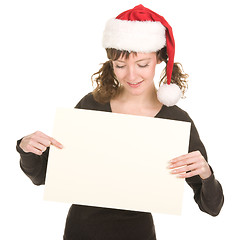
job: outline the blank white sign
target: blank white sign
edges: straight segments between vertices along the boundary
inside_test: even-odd
[[[49,155],[45,188],[44,197],[45,200],[71,203],[85,205],[120,209],[173,214],[177,215],[181,214],[184,184],[184,180],[172,175],[167,167],[171,159],[187,153],[190,133],[190,123],[186,122],[139,116],[90,110],[78,109],[63,109],[59,108],[56,113],[53,133],[53,137],[64,145],[62,150],[55,147],[51,146]]]

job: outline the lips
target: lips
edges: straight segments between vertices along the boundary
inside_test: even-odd
[[[141,82],[133,83],[129,83],[128,81],[128,85],[132,87],[132,88],[136,88],[140,86],[143,81],[139,81]]]

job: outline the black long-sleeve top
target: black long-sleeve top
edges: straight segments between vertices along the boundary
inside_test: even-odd
[[[64,235],[64,240],[91,240],[152,240],[156,239],[154,225],[151,213],[104,208],[78,205],[73,204],[70,209],[67,218]],[[222,207],[224,200],[223,191],[221,185],[215,178],[212,168],[212,176],[204,180],[198,175],[185,180],[193,190],[194,194],[194,198],[199,207],[202,211],[214,216],[218,215]],[[30,153],[25,153],[19,146],[21,140],[18,139],[16,148],[20,155],[20,166],[23,171],[32,181],[36,185],[41,185],[45,183],[45,179],[48,159],[49,147],[41,156]],[[207,156],[205,148],[200,138],[196,128],[192,120],[187,113],[178,107],[177,106],[167,107],[163,105],[159,113],[154,117],[191,122],[191,129],[189,147],[189,152],[199,150],[207,161]],[[103,104],[96,102],[91,92],[81,99],[75,108],[112,112],[110,102]]]

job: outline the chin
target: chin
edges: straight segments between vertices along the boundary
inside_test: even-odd
[[[142,86],[138,88],[130,88],[129,86],[126,88],[127,92],[128,92],[134,96],[139,96],[146,93],[147,92],[149,92],[149,88],[145,87],[147,86]]]
[[[143,94],[144,92],[144,90],[142,89],[128,89],[128,92],[134,96],[139,96]]]

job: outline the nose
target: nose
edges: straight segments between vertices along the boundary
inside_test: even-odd
[[[130,82],[134,82],[137,78],[137,74],[136,70],[134,66],[129,66],[128,68],[127,77]]]

